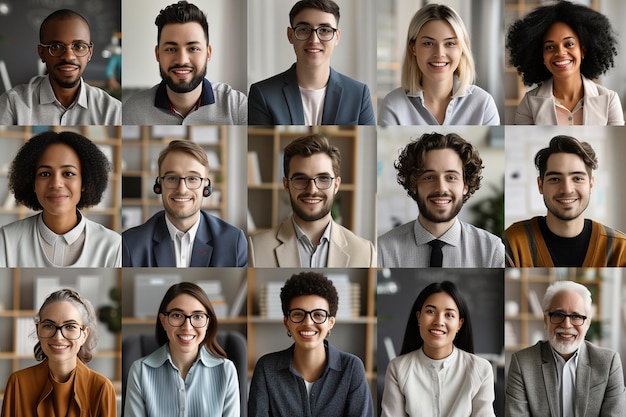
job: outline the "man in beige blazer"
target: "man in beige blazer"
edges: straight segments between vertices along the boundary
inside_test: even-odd
[[[334,198],[338,191],[341,182],[340,171],[340,162],[341,158],[338,148],[330,145],[327,138],[317,134],[313,134],[296,139],[284,148],[284,167],[283,187],[289,196],[292,208],[292,216],[273,229],[253,235],[248,238],[248,264],[253,267],[376,267],[376,252],[372,242],[357,236],[349,230],[333,221],[331,214]]]

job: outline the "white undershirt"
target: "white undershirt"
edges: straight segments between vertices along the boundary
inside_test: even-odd
[[[304,112],[304,124],[308,126],[321,125],[324,105],[325,101],[326,87],[319,89],[305,89],[299,86]]]

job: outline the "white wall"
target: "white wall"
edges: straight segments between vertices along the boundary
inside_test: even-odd
[[[246,83],[247,65],[246,57],[247,15],[246,0],[190,0],[207,14],[209,25],[209,42],[212,46],[213,53],[207,67],[207,78],[211,81],[219,81],[229,84],[234,88],[243,92],[247,91]],[[175,0],[134,0],[122,2],[123,59],[122,66],[122,80],[124,88],[145,88],[153,86],[161,81],[154,51],[157,37],[157,28],[154,23],[159,11],[168,5],[175,3]]]

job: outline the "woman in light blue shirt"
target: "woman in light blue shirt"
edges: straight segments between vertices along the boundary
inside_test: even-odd
[[[218,322],[212,305],[205,292],[194,283],[182,282],[169,288],[161,303],[156,323],[156,334],[158,343],[161,347],[151,354],[133,363],[129,372],[124,413],[126,417],[212,416],[240,417],[239,385],[236,369],[216,340]]]
[[[454,10],[444,5],[430,4],[417,11],[409,25],[406,48],[402,68],[402,86],[392,91],[384,98],[379,110],[378,123],[383,126],[390,125],[499,125],[500,120],[495,103],[491,95],[479,87],[472,84],[475,78],[475,71],[468,33],[462,20]]]

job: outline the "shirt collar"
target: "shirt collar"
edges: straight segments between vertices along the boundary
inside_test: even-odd
[[[438,239],[451,246],[459,246],[460,244],[462,228],[459,220],[456,217],[453,224],[441,237],[435,237],[422,226],[418,219],[415,220],[414,229],[415,241],[418,246],[427,244],[434,239]]]
[[[166,85],[165,81],[162,81],[157,88],[154,105],[159,108],[170,111],[170,102],[167,93]],[[200,98],[200,106],[203,106],[215,103],[215,98],[213,93],[213,89],[211,84],[205,77],[203,80],[201,97]]]
[[[37,220],[37,227],[39,232],[45,241],[45,242],[52,246],[58,238],[63,238],[68,245],[73,244],[80,236],[85,228],[86,224],[84,216],[77,210],[77,214],[80,220],[78,224],[72,229],[68,232],[62,235],[58,235],[45,225],[42,214],[39,214]]]
[[[456,75],[453,78],[453,96],[458,90],[460,86],[460,81]],[[408,98],[409,97],[417,97],[423,100],[423,90],[419,89],[416,93],[412,95],[413,94],[407,93]],[[465,96],[471,94],[470,89],[466,88],[464,92],[458,96],[452,99]]]
[[[190,242],[194,242],[197,231],[199,227],[200,221],[201,216],[198,216],[198,220],[194,224],[187,232],[183,232],[176,228],[170,220],[166,213],[165,217],[166,225],[170,236],[172,240],[175,240],[177,233],[180,232],[184,234],[189,234],[190,238]]]
[[[324,373],[328,369],[332,369],[338,371],[342,371],[342,363],[341,358],[340,351],[338,350],[326,340],[323,341],[327,356],[327,362]],[[296,372],[293,366],[293,358],[295,347],[295,342],[285,351],[289,353],[280,358],[278,365],[278,369],[288,369],[293,372]]]
[[[308,237],[302,230],[296,222],[292,215],[292,221],[297,237],[298,241],[304,238],[312,245],[309,238]],[[325,240],[330,242],[330,234],[331,226],[333,222],[331,221],[330,220],[324,231],[320,239],[320,243]]]
[[[44,82],[41,83],[40,90],[40,104],[49,104],[58,102],[53,89],[48,75],[46,75]],[[81,76],[79,83],[79,90],[77,98],[74,101],[68,108],[73,106],[76,102],[80,106],[86,109],[88,108],[88,104],[86,90],[83,86],[83,80]]]
[[[169,348],[169,344],[165,344],[144,359],[144,364],[153,368],[159,368],[166,362],[170,362],[174,368],[175,367],[171,355]],[[192,366],[199,362],[206,367],[212,367],[217,365],[222,362],[220,358],[217,358],[211,355],[204,346],[199,349],[199,353],[196,358]]]
[[[579,356],[578,354],[580,350],[580,346],[573,355],[567,360],[565,360],[551,345],[550,347],[555,360],[563,366],[564,366],[572,361],[576,368]]]

